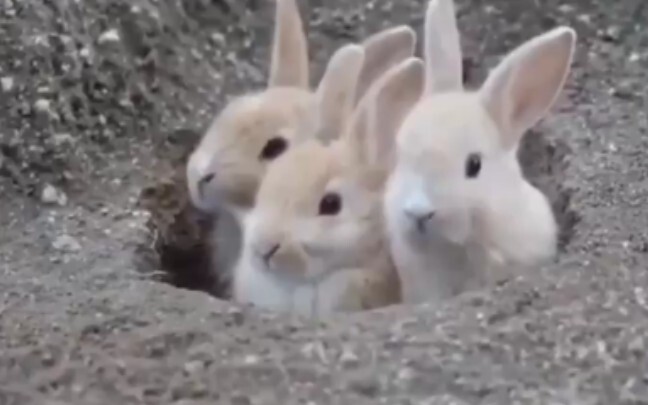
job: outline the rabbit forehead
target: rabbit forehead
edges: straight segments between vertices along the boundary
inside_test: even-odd
[[[402,127],[400,135],[397,140],[400,153],[409,159],[440,168],[447,166],[454,166],[458,162],[462,164],[467,155],[471,153],[489,154],[498,148],[498,137],[494,124],[475,93],[451,93],[437,95],[423,100],[412,112]]]
[[[328,184],[334,179],[342,175],[344,171],[339,155],[333,145],[327,147],[314,140],[309,140],[291,149],[278,159],[269,169],[259,191],[257,205],[261,208],[269,208],[276,214],[278,210],[282,212],[303,211],[316,212],[317,204]]]
[[[306,116],[306,112],[312,108],[312,94],[296,88],[273,88],[260,93],[241,97],[228,104],[210,128],[205,139],[205,147],[216,153],[239,149],[244,150],[251,149],[255,156],[268,139],[278,135],[288,138],[294,137]]]

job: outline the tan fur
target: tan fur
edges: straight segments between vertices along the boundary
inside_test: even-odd
[[[325,312],[366,310],[397,303],[401,300],[400,281],[390,255],[382,214],[382,197],[391,162],[387,157],[399,123],[421,95],[423,84],[423,66],[420,60],[412,58],[391,69],[373,85],[355,110],[343,135],[328,146],[311,139],[295,146],[270,167],[259,189],[256,204],[246,221],[246,252],[235,276],[235,299],[285,309],[286,305],[276,304],[301,286],[315,285],[316,290],[324,289]],[[340,196],[341,210],[335,213],[320,212],[320,204],[330,195]],[[321,109],[345,108],[345,103],[319,105]],[[309,311],[302,302],[298,312],[305,313]],[[249,275],[256,273],[256,280],[265,277],[265,282],[257,282]],[[263,256],[269,251],[275,252],[269,260]],[[392,130],[391,134],[383,133],[386,127]],[[319,111],[327,115],[339,112]]]
[[[258,186],[269,162],[259,158],[261,150],[270,139],[278,135],[286,139],[289,145],[300,143],[300,137],[311,120],[309,116],[313,100],[311,93],[297,88],[277,87],[258,94],[240,98],[226,108],[207,131],[215,136],[205,136],[197,149],[212,154],[212,169],[218,177],[219,193],[232,204],[243,209],[251,209]]]
[[[276,157],[261,160],[260,155],[269,140],[278,136],[287,142],[287,150],[307,138],[303,134],[328,142],[338,136],[347,117],[332,115],[318,121],[315,117],[315,106],[321,103],[335,103],[335,95],[325,94],[322,89],[328,88],[327,82],[347,83],[339,93],[340,97],[349,99],[349,106],[353,105],[353,95],[362,95],[365,89],[351,84],[349,77],[355,76],[359,68],[363,86],[367,86],[388,69],[413,54],[415,38],[413,30],[405,26],[387,29],[372,36],[366,42],[367,63],[371,63],[370,69],[358,56],[358,51],[349,45],[336,50],[317,89],[310,89],[307,41],[296,0],[276,0],[276,18],[267,88],[255,94],[237,97],[227,105],[215,120],[190,158],[187,167],[187,181],[192,203],[203,211],[217,216],[225,211],[237,221],[222,221],[233,226],[217,227],[215,240],[240,236],[239,228],[244,217],[253,207],[257,191],[268,167]],[[216,271],[230,273],[240,252],[241,238],[226,244],[236,251],[215,262],[225,264]]]
[[[373,201],[358,218],[359,226],[363,227],[362,236],[355,241],[352,248],[355,252],[347,270],[354,273],[350,284],[338,309],[345,311],[371,309],[399,302],[400,290],[395,270],[387,251],[387,247],[381,220],[381,204],[380,197],[383,190],[385,176],[384,172],[368,170],[358,165],[352,154],[348,153],[348,141],[343,139],[328,147],[313,141],[309,141],[295,148],[275,163],[265,178],[259,191],[258,204],[257,209],[272,217],[272,227],[291,227],[301,218],[316,217],[320,199],[327,190],[327,186],[337,181],[345,181],[353,187],[365,188]],[[305,254],[299,242],[292,240],[294,236],[291,231],[283,232],[282,247],[277,256],[281,261],[301,262]],[[324,233],[330,228],[344,223],[348,218],[323,219],[318,231]],[[304,273],[298,276],[306,278],[318,276]],[[372,271],[355,271],[363,266]]]
[[[261,151],[268,140],[278,135],[287,140],[289,148],[305,139],[303,133],[327,142],[336,138],[341,131],[341,123],[347,120],[346,116],[328,116],[315,120],[315,105],[323,103],[335,104],[345,99],[352,108],[354,98],[363,95],[370,84],[389,68],[413,54],[415,39],[413,31],[405,26],[394,27],[380,32],[368,38],[363,45],[366,49],[367,60],[363,63],[348,46],[338,49],[331,58],[318,88],[314,92],[307,84],[307,53],[306,40],[295,0],[277,0],[276,23],[268,88],[255,94],[237,97],[227,105],[211,125],[190,159],[187,170],[188,181],[193,203],[206,212],[216,211],[224,207],[242,213],[249,211],[269,161],[258,159]],[[200,196],[198,182],[208,174],[215,175],[207,187],[211,192]],[[361,87],[356,87],[349,79],[356,69],[361,69],[360,75]],[[339,86],[336,93],[328,94],[329,82],[345,82],[346,86]]]

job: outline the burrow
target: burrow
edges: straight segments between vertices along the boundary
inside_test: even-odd
[[[141,190],[140,205],[151,213],[148,225],[150,237],[138,247],[138,266],[144,273],[155,274],[156,279],[181,288],[202,291],[220,298],[229,298],[227,282],[219,277],[219,269],[214,267],[212,257],[219,247],[212,241],[211,234],[218,225],[218,218],[207,217],[191,205],[185,181],[185,164],[200,135],[194,131],[182,131],[171,134],[170,138],[184,140],[167,157],[173,164],[172,173],[164,179]],[[568,250],[569,244],[579,219],[578,213],[571,208],[572,192],[560,182],[565,179],[571,151],[563,141],[550,139],[540,130],[536,129],[525,137],[519,151],[519,157],[525,174],[531,183],[541,189],[550,200],[560,228],[559,250],[561,254]]]

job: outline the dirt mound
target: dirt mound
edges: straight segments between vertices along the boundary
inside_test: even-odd
[[[566,91],[553,115],[529,134],[520,154],[529,177],[549,195],[562,228],[561,254],[553,267],[489,291],[470,293],[442,307],[394,308],[319,322],[293,319],[237,307],[216,298],[224,287],[215,275],[205,270],[210,248],[205,239],[213,225],[188,207],[183,177],[185,157],[227,96],[252,89],[264,82],[272,12],[270,3],[251,0],[20,1],[0,0],[0,309],[0,403],[176,404],[399,403],[407,404],[494,403],[642,403],[648,396],[648,385],[640,378],[646,371],[648,220],[643,203],[648,199],[647,164],[642,152],[648,147],[648,119],[645,107],[648,93],[648,8],[645,1],[572,0],[567,2],[458,1],[468,84],[477,84],[502,54],[531,36],[561,23],[574,26],[579,34],[577,59]],[[424,0],[300,2],[309,20],[313,75],[318,78],[325,60],[342,42],[360,38],[390,24],[409,23],[421,32]]]

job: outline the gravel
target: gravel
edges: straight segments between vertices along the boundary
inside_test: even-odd
[[[175,226],[190,217],[151,208],[144,200],[184,207],[179,185],[182,160],[227,96],[263,85],[272,12],[268,3],[251,0],[194,0],[18,1],[0,0],[0,230],[0,404],[477,404],[648,404],[648,259],[648,216],[644,207],[648,197],[648,121],[646,103],[648,92],[648,3],[642,0],[458,1],[468,83],[477,84],[504,53],[527,38],[559,24],[573,25],[579,34],[577,58],[567,88],[554,113],[530,133],[522,155],[528,174],[550,195],[562,227],[562,252],[554,265],[489,290],[470,292],[440,307],[398,307],[319,320],[290,318],[235,306],[204,292],[214,292],[214,279],[171,277],[158,248],[188,251]],[[314,75],[318,78],[325,58],[339,45],[395,23],[411,23],[420,33],[424,1],[312,0],[301,4],[309,16]]]

